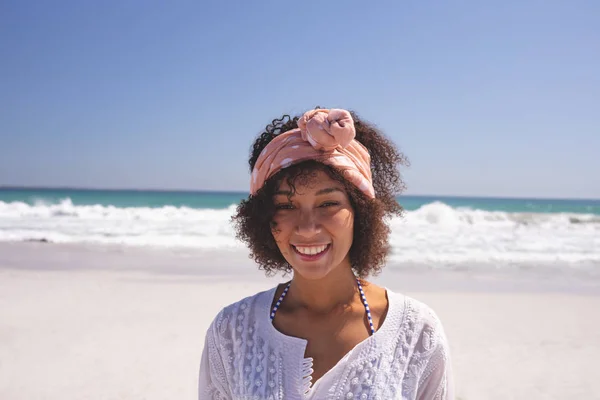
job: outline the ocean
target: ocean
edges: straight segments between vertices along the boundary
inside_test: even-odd
[[[403,263],[425,264],[433,267],[463,264],[499,267],[510,265],[564,265],[575,268],[600,266],[600,200],[529,199],[426,196],[402,196],[397,199],[406,210],[405,216],[389,221],[392,229],[390,240],[392,247],[390,260]],[[49,189],[24,189],[0,188],[0,241],[37,241],[53,243],[92,243],[131,246],[235,250],[244,248],[243,244],[237,241],[230,220],[238,203],[247,193],[163,191]]]

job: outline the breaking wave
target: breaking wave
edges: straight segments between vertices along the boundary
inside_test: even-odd
[[[406,212],[403,218],[394,218],[390,223],[391,229],[392,260],[420,263],[519,263],[524,262],[547,263],[551,262],[600,264],[600,216],[592,214],[558,213],[536,213],[489,211],[465,208],[453,208],[442,202],[434,202],[422,206],[416,210]],[[76,243],[80,242],[142,246],[242,249],[244,245],[237,241],[230,220],[236,205],[223,209],[202,209],[168,206],[158,208],[142,207],[120,207],[100,205],[75,205],[68,198],[52,205],[41,200],[32,204],[21,202],[0,202],[0,241],[39,241],[57,243]]]

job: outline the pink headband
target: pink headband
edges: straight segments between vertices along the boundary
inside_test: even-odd
[[[293,164],[308,160],[315,160],[324,164],[332,166],[342,172],[343,176],[356,186],[370,198],[375,198],[370,165],[370,156],[367,149],[355,139],[355,132],[354,121],[348,111],[339,109],[317,109],[305,113],[298,122],[299,128],[285,132],[277,136],[263,149],[256,162],[252,174],[250,191],[253,196],[264,184],[268,179],[280,170]]]

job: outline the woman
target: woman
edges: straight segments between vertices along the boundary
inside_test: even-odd
[[[247,243],[256,262],[268,273],[293,272],[291,281],[228,306],[218,314],[207,332],[201,364],[199,399],[453,399],[448,347],[442,325],[432,310],[420,302],[365,281],[367,275],[379,272],[387,257],[389,230],[384,219],[402,213],[394,196],[404,187],[397,166],[406,160],[383,135],[348,111],[336,109],[318,109],[307,112],[300,118],[275,120],[255,141],[250,159],[251,177],[250,197],[241,203],[234,218],[239,238]]]

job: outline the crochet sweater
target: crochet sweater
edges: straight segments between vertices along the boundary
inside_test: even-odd
[[[315,383],[311,385],[312,359],[304,357],[307,341],[303,339],[285,335],[274,328],[269,318],[270,310],[276,287],[242,300],[226,307],[217,315],[207,331],[200,369],[199,400],[334,400],[351,399],[388,400],[392,399],[447,400],[454,399],[448,346],[443,328],[435,313],[428,306],[409,297],[387,290],[389,306],[385,320],[375,334],[359,343]]]

